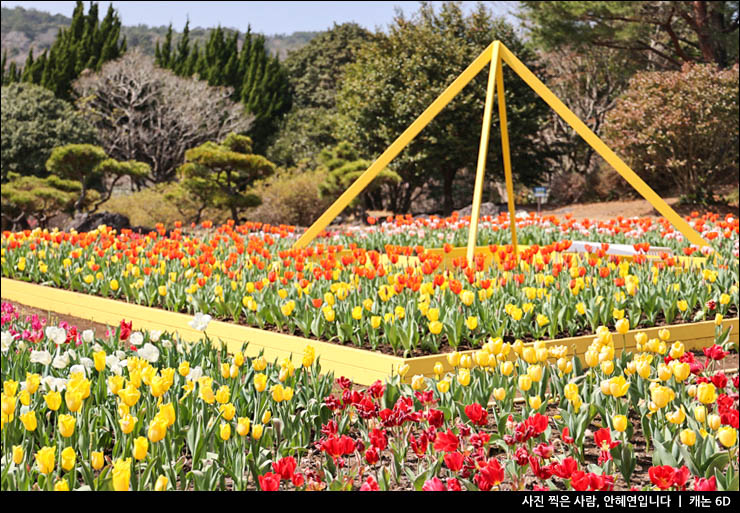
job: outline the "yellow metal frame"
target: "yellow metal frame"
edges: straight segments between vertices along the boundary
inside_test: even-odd
[[[361,385],[369,385],[378,380],[384,380],[393,374],[404,364],[410,365],[406,380],[419,373],[432,378],[434,365],[440,361],[446,370],[451,370],[444,354],[406,358],[257,329],[226,322],[212,321],[206,331],[211,340],[223,342],[232,353],[241,349],[248,343],[244,351],[247,356],[255,356],[261,352],[269,359],[292,357],[295,365],[299,365],[306,346],[311,345],[320,361],[323,372],[333,371],[337,376],[344,376]],[[0,282],[2,298],[42,310],[76,317],[103,324],[115,326],[123,319],[131,321],[134,329],[154,329],[177,332],[182,340],[194,342],[202,339],[203,333],[188,326],[193,316],[35,284],[2,278]],[[689,351],[711,346],[714,342],[715,325],[713,320],[696,323],[667,326],[671,333],[672,340],[681,340]],[[567,346],[569,354],[582,358],[594,335],[545,341],[547,346]],[[632,330],[622,337],[623,349],[633,352],[636,346],[635,335],[638,331],[645,331],[651,339],[657,337],[660,328],[650,328],[642,330]],[[732,327],[729,340],[738,343],[738,318],[723,320],[723,328]],[[460,352],[473,355],[474,351]]]
[[[694,245],[703,246],[709,244],[569,109],[520,61],[499,41],[495,41],[480,54],[447,88],[371,165],[304,233],[292,247],[299,248],[307,245],[338,216],[354,198],[382,171],[490,61],[490,67],[480,144],[467,250],[467,260],[472,263],[475,248],[489,137],[494,89],[498,87],[497,96],[501,126],[502,155],[506,182],[507,196],[513,247],[517,250],[515,210],[503,81],[502,62],[508,64],[532,89],[638,192],[680,232]]]

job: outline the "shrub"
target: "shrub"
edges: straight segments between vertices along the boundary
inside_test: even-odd
[[[182,221],[186,223],[194,222],[198,214],[199,205],[187,194],[183,193],[178,184],[160,184],[134,193],[123,195],[115,195],[101,205],[100,210],[121,214],[128,217],[132,226],[154,227],[158,223],[162,223],[169,228],[173,227],[176,221]],[[203,218],[211,220],[217,223],[224,221],[227,216],[227,212],[211,209],[206,209],[201,212]]]
[[[2,182],[6,181],[8,172],[14,172],[26,175],[47,176],[45,164],[51,153],[53,148],[74,143],[94,143],[96,139],[94,128],[81,117],[68,102],[56,98],[52,92],[40,86],[26,83],[17,83],[2,87],[1,114],[0,130],[2,143],[1,164]]]
[[[631,80],[629,87],[607,118],[604,130],[605,142],[653,187],[676,186],[681,194],[692,201],[702,201],[711,196],[711,186],[738,177],[738,132],[736,127],[739,114],[738,105],[738,64],[730,69],[721,70],[711,65],[687,64],[679,71],[637,73]]]
[[[300,226],[308,226],[320,216],[332,202],[330,198],[320,199],[319,194],[319,184],[323,183],[327,175],[325,170],[307,171],[301,167],[291,170],[281,169],[268,179],[257,183],[254,188],[254,192],[262,198],[262,204],[246,213],[250,221],[259,221],[275,225],[284,224],[290,224]]]

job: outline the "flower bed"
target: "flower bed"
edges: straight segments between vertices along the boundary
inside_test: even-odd
[[[106,334],[81,331],[66,323],[54,326],[38,316],[21,318],[11,304],[2,304],[2,490],[58,489],[133,490],[203,489],[236,490],[406,489],[429,490],[561,490],[664,489],[725,490],[738,488],[738,378],[717,370],[728,354],[718,343],[694,355],[665,328],[654,338],[638,335],[639,350],[617,356],[621,336],[599,326],[584,368],[576,357],[554,354],[539,342],[530,347],[493,340],[486,342],[476,356],[448,354],[450,373],[439,367],[434,378],[413,375],[409,386],[395,378],[360,389],[348,380],[320,374],[321,360],[309,344],[303,347],[298,365],[287,359],[250,358],[240,351],[230,355],[206,338],[196,343],[181,342],[175,334],[157,331],[132,331],[131,323],[121,322]],[[193,320],[194,329],[205,327],[201,318]],[[718,331],[720,344],[727,333]]]
[[[435,376],[435,366],[441,364],[445,371],[451,370],[444,356],[438,355],[404,358],[287,335],[241,326],[226,322],[215,321],[208,323],[208,333],[215,340],[222,342],[231,353],[239,351],[245,343],[249,344],[244,353],[254,357],[263,352],[267,358],[291,358],[298,363],[305,344],[311,344],[322,359],[324,369],[350,378],[356,383],[366,385],[398,373],[401,367],[408,366],[410,375]],[[122,315],[137,329],[175,330],[182,340],[197,341],[202,335],[202,331],[192,325],[192,316],[91,296],[2,278],[3,297],[49,312],[75,316],[99,323],[114,325]],[[714,343],[716,334],[731,342],[738,343],[738,319],[723,319],[719,327],[715,321],[668,326],[672,333],[689,349],[701,349]],[[545,346],[560,354],[578,357],[584,365],[586,352],[593,341],[593,336],[544,341]],[[659,327],[641,331],[633,330],[618,335],[617,352],[634,351],[637,346],[637,333],[642,333],[653,339],[658,337]],[[474,357],[477,351],[470,350],[459,354]],[[525,346],[520,341],[515,347]]]
[[[353,247],[319,245],[300,250],[290,250],[291,231],[285,227],[272,234],[258,231],[262,226],[225,224],[200,236],[187,235],[178,228],[167,235],[163,227],[145,236],[100,229],[86,234],[34,231],[2,234],[2,274],[7,277],[189,314],[200,312],[265,330],[408,356],[479,348],[490,338],[502,337],[505,341],[551,339],[590,334],[601,324],[615,328],[618,322],[640,330],[658,325],[736,317],[738,310],[737,222],[723,221],[710,229],[724,228],[723,234],[707,252],[710,256],[700,269],[669,254],[654,260],[645,256],[649,243],[635,244],[641,253],[631,259],[606,255],[608,243],[586,256],[568,254],[569,240],[531,246],[516,255],[511,246],[491,246],[487,249],[497,265],[485,268],[486,255],[478,254],[470,267],[464,259],[455,261],[451,270],[441,268],[443,256],[423,247],[403,248],[387,245],[384,253]]]

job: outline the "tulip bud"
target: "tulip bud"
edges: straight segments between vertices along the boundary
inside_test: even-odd
[[[493,394],[495,399],[499,401],[503,401],[505,399],[506,395],[506,391],[503,387],[499,387],[494,390]]]
[[[520,389],[525,392],[529,390],[532,386],[532,382],[531,378],[527,375],[520,375],[518,379],[518,384]]]
[[[542,403],[540,396],[531,396],[533,397],[529,397],[529,404],[531,408],[535,410],[539,409]]]
[[[537,382],[541,381],[543,375],[543,371],[541,365],[530,365],[527,370],[527,374],[533,382]]]
[[[272,418],[271,416],[271,412],[270,410],[266,410],[263,415],[261,420],[262,422],[262,424],[267,424],[270,420]]]
[[[721,424],[721,419],[719,415],[713,414],[711,414],[707,416],[707,425],[713,430],[718,430]]]
[[[694,412],[695,419],[700,423],[704,423],[706,419],[707,411],[705,406],[701,405],[695,407]]]
[[[24,453],[23,449],[21,445],[14,445],[12,451],[12,456],[13,462],[17,465],[18,465],[23,461]]]
[[[168,479],[165,475],[160,475],[157,480],[155,484],[155,491],[166,491],[168,483]]]
[[[600,368],[604,374],[609,375],[614,371],[614,365],[613,360],[606,360],[602,362],[601,363]]]
[[[254,424],[252,428],[252,436],[255,440],[259,440],[262,436],[264,427],[262,424]]]
[[[511,375],[514,369],[513,362],[509,361],[503,361],[505,362],[501,362],[500,367],[501,372],[504,376],[508,376]]]
[[[68,491],[70,490],[68,482],[66,479],[61,479],[57,481],[56,481],[54,485],[54,491]]]
[[[220,425],[219,434],[222,440],[227,442],[231,435],[231,428],[230,424],[226,423],[221,423]]]

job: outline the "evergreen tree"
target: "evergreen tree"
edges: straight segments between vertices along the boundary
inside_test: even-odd
[[[104,62],[120,57],[125,52],[126,46],[125,38],[119,43],[121,27],[121,22],[111,4],[103,21],[98,23],[98,3],[90,3],[89,13],[85,16],[83,3],[78,1],[73,14],[71,25],[65,29],[60,29],[54,42],[48,52],[44,52],[39,58],[34,59],[32,47],[29,52],[23,72],[19,74],[13,62],[9,67],[7,75],[3,72],[3,84],[20,81],[41,85],[53,91],[56,96],[62,99],[71,100],[71,83],[86,69],[99,70]]]
[[[213,86],[226,86],[232,88],[232,99],[243,103],[247,111],[255,117],[255,121],[249,133],[254,142],[255,153],[263,154],[282,116],[290,110],[291,96],[287,72],[276,56],[269,56],[265,46],[265,38],[260,35],[254,35],[248,27],[240,50],[239,45],[239,33],[218,27],[211,32],[208,40],[202,46],[190,44],[189,24],[187,22],[182,36],[178,42],[174,57],[165,58],[171,41],[171,36],[158,48],[157,65],[173,70],[177,75],[184,76],[196,75]]]

